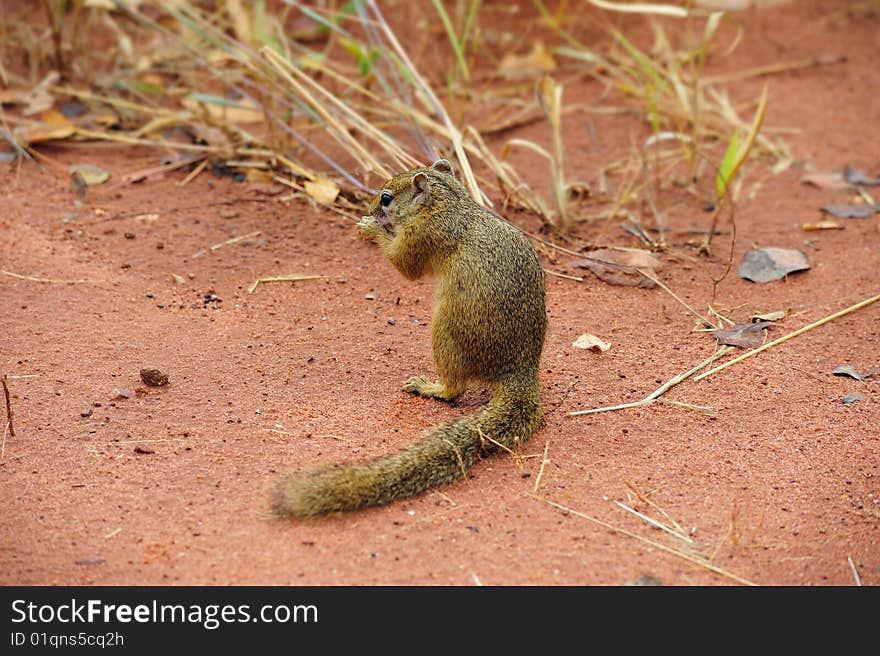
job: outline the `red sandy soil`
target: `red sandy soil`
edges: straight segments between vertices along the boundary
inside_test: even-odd
[[[486,389],[471,389],[455,407],[406,395],[399,387],[409,374],[434,371],[429,351],[432,281],[406,282],[349,221],[332,212],[205,172],[181,187],[182,172],[125,185],[123,175],[158,164],[153,150],[60,142],[40,148],[51,164],[2,165],[0,182],[0,373],[8,374],[15,436],[6,435],[0,467],[4,503],[0,531],[0,584],[667,584],[734,584],[851,585],[880,583],[880,375],[861,382],[832,375],[835,366],[880,367],[880,304],[871,305],[698,382],[689,381],[667,393],[669,399],[716,408],[712,417],[664,403],[569,419],[568,411],[635,401],[712,354],[716,344],[666,291],[606,285],[556,250],[541,250],[547,269],[585,277],[583,283],[549,275],[547,301],[550,322],[540,375],[548,413],[546,426],[523,446],[521,462],[505,454],[480,462],[466,481],[391,506],[310,521],[274,520],[266,513],[266,488],[289,468],[309,462],[362,459],[396,451],[427,427],[472,411],[489,397]],[[813,268],[780,282],[756,285],[729,274],[718,287],[714,305],[738,321],[756,312],[791,310],[768,334],[775,338],[880,292],[880,218],[839,220],[846,229],[804,233],[800,224],[821,219],[818,207],[850,197],[800,183],[805,170],[838,171],[846,164],[880,175],[880,22],[876,13],[842,13],[850,3],[826,0],[740,14],[746,37],[732,56],[708,62],[707,75],[814,57],[847,56],[846,62],[771,75],[767,126],[797,127],[786,139],[797,163],[737,205],[734,265],[755,245],[803,249]],[[651,129],[635,116],[593,114],[595,143],[582,113],[566,114],[567,167],[595,187],[600,166],[645,139]],[[661,278],[679,297],[703,313],[712,298],[712,278],[724,272],[731,228],[725,219],[711,258],[696,256],[694,234],[670,233]],[[72,192],[65,168],[83,161],[111,170],[112,182],[92,188],[85,202]],[[574,234],[587,241],[639,246],[613,222],[578,224]],[[569,76],[565,102],[592,102],[602,89],[586,76]],[[673,215],[677,227],[706,229],[708,216],[691,197]],[[257,278],[292,273],[321,275],[320,279],[247,288]],[[571,347],[585,329],[613,344],[602,354]],[[527,178],[546,189],[546,162],[520,154]],[[546,123],[535,123],[499,137],[494,146],[515,135],[549,143]],[[145,366],[158,366],[171,376],[167,387],[146,387],[138,377]],[[616,502],[683,530],[690,542],[653,528]],[[735,100],[755,99],[765,79],[750,79],[731,86]],[[201,248],[256,231],[260,234],[196,258]],[[531,232],[541,228],[536,217],[509,211],[508,218]],[[709,557],[720,573],[685,559],[681,554]],[[847,406],[842,395],[861,392],[864,400]],[[537,22],[522,14],[522,29]],[[57,282],[16,278],[6,272]]]

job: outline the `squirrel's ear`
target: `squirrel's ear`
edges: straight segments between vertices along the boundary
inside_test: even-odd
[[[429,182],[427,174],[424,171],[414,174],[412,181],[413,194],[414,196],[422,193],[427,193],[429,189]]]
[[[440,172],[452,174],[452,169],[451,165],[449,161],[445,159],[439,159],[433,163],[432,168]]]

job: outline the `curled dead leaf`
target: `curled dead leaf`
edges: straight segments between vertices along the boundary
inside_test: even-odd
[[[334,182],[325,178],[318,178],[314,180],[308,180],[304,182],[303,187],[310,198],[321,204],[328,205],[332,205],[335,201],[339,194],[340,190],[339,186]]]
[[[598,352],[605,352],[611,348],[611,344],[605,342],[591,333],[585,332],[576,339],[572,344],[573,347],[586,350],[590,350]]]
[[[69,167],[68,171],[69,175],[75,177],[80,181],[87,186],[92,186],[104,183],[112,177],[109,172],[97,166],[88,164],[74,164]]]
[[[861,381],[875,374],[877,370],[873,369],[865,373],[858,372],[852,365],[843,365],[835,368],[832,372],[833,375],[838,376],[845,376]]]

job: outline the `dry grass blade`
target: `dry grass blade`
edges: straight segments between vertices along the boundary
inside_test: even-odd
[[[553,145],[553,154],[550,158],[553,193],[560,224],[563,228],[569,223],[567,207],[567,189],[564,182],[563,163],[563,145],[561,133],[561,124],[562,86],[558,84],[549,76],[544,76],[538,84],[537,95],[539,105],[544,112],[550,125]]]
[[[0,270],[0,274],[15,278],[32,282],[56,284],[98,284],[104,282],[100,280],[76,279],[77,280],[65,279],[61,279],[43,278],[19,274],[5,270]]]
[[[262,232],[258,230],[246,234],[233,237],[222,242],[217,243],[199,251],[192,256],[194,258],[200,257],[210,252],[213,252],[228,245],[234,244],[244,240],[258,236]]]
[[[680,18],[684,18],[690,14],[686,9],[674,5],[650,3],[632,2],[628,3],[614,2],[606,0],[587,0],[588,3],[598,8],[610,11],[625,13],[633,13],[647,15],[653,14]]]
[[[668,533],[673,536],[690,544],[694,542],[688,536],[684,535],[660,522],[639,512],[620,502],[615,500],[614,503],[626,511],[631,513],[655,527]]]
[[[259,286],[261,284],[280,282],[292,282],[319,279],[324,277],[320,275],[290,274],[280,276],[266,277],[257,279],[249,286],[247,290],[249,294],[253,294]]]

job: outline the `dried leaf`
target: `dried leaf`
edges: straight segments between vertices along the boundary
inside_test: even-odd
[[[764,338],[766,328],[773,324],[769,321],[758,321],[734,325],[731,329],[724,329],[716,330],[711,333],[715,338],[719,344],[728,345],[744,348],[754,348],[762,345]]]
[[[771,247],[747,252],[743,258],[738,273],[740,277],[755,282],[764,283],[781,279],[788,274],[809,269],[810,265],[804,253],[798,250],[775,248]]]
[[[70,120],[59,111],[52,109],[48,109],[40,113],[41,123],[16,131],[16,137],[21,141],[27,144],[39,143],[48,141],[65,139],[75,134],[77,128]]]
[[[880,185],[880,178],[870,176],[862,171],[852,168],[848,163],[844,168],[843,177],[847,182],[853,185],[866,186],[873,186]]]
[[[303,186],[309,197],[321,204],[328,205],[332,205],[335,201],[339,194],[340,190],[339,186],[332,181],[325,178],[318,178],[314,180],[305,181]]]
[[[820,211],[839,218],[869,218],[880,211],[880,204],[842,205],[829,204],[822,207]]]
[[[647,288],[653,287],[655,283],[644,275],[638,272],[641,270],[652,277],[661,266],[661,262],[647,250],[632,249],[624,251],[609,249],[601,249],[591,252],[589,256],[579,260],[571,261],[572,265],[588,269],[600,279],[611,284],[623,286],[637,286]]]
[[[841,173],[819,173],[815,172],[806,174],[801,178],[801,182],[805,184],[809,184],[825,190],[830,190],[837,191],[846,189],[850,186]]]
[[[542,42],[536,42],[528,54],[520,55],[510,53],[504,56],[500,63],[497,71],[499,76],[506,79],[536,78],[555,70],[556,64],[552,54],[548,52]]]
[[[573,347],[586,350],[590,350],[598,352],[604,352],[610,349],[611,345],[605,342],[596,336],[590,333],[584,333],[577,338],[572,344]]]
[[[755,314],[749,317],[749,320],[753,322],[761,321],[774,322],[783,319],[786,315],[785,311],[774,311],[767,313],[759,314]]]
[[[846,376],[861,381],[871,376],[876,373],[877,369],[873,369],[865,373],[860,373],[851,365],[843,365],[835,368],[832,372],[833,375],[840,376]]]
[[[104,183],[111,178],[111,173],[97,166],[86,164],[76,164],[70,166],[68,170],[69,175],[75,177],[87,186],[92,186]]]

